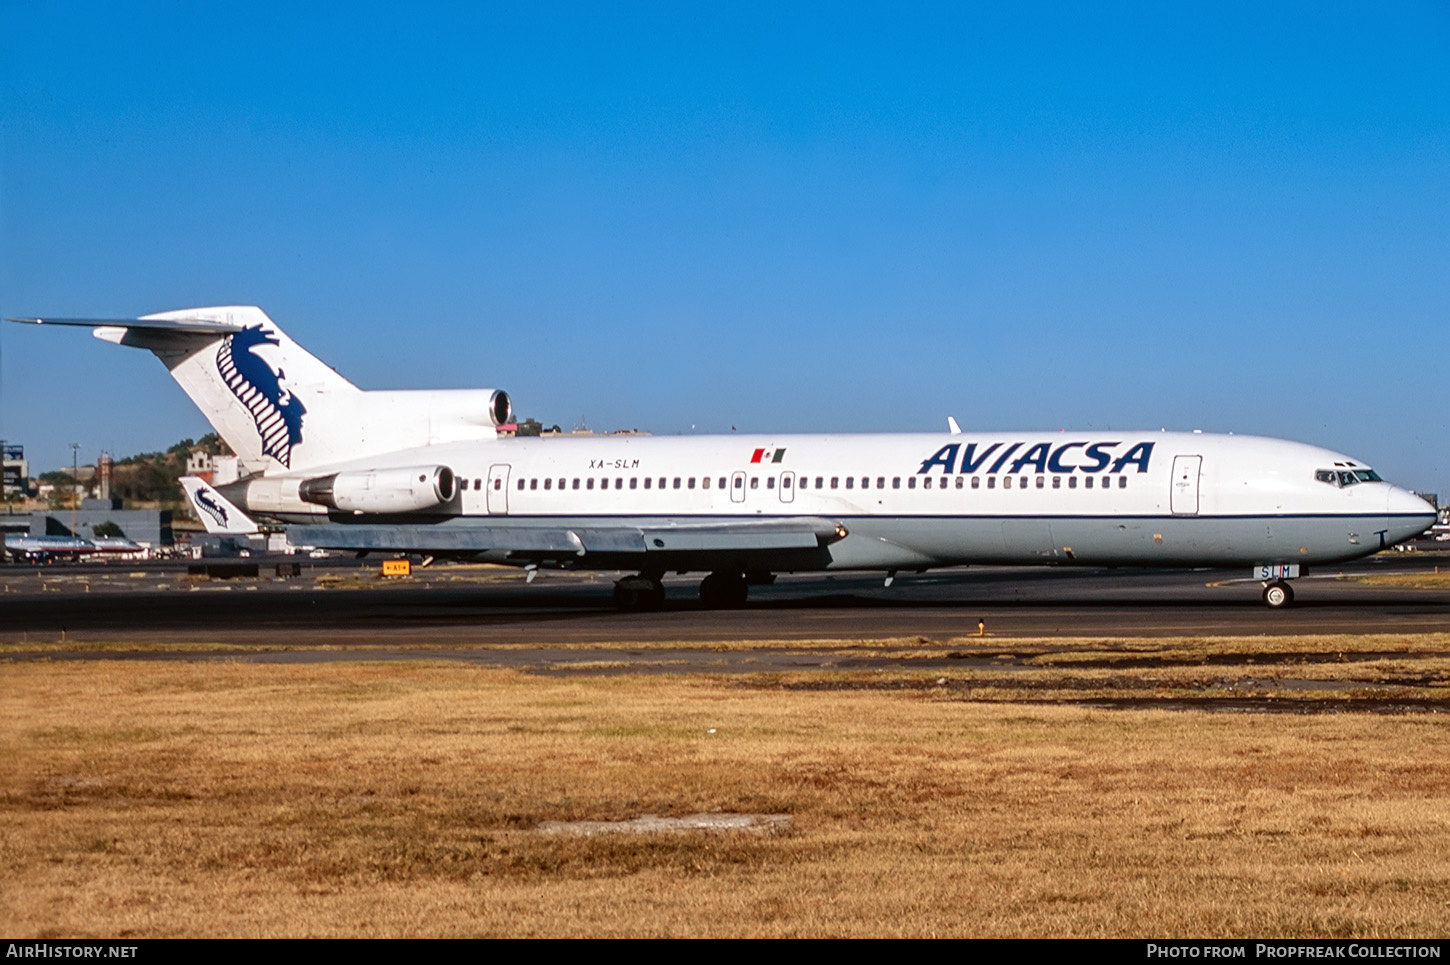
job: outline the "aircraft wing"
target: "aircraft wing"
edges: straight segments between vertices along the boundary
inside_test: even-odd
[[[847,532],[837,521],[820,517],[790,517],[764,520],[715,520],[672,524],[662,521],[594,520],[576,525],[509,524],[504,518],[483,526],[349,524],[292,526],[287,533],[292,544],[336,549],[444,554],[462,554],[505,551],[518,558],[561,559],[594,554],[629,557],[642,560],[652,555],[716,553],[768,553],[778,551],[815,550],[843,538]]]

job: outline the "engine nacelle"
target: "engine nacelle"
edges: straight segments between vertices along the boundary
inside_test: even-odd
[[[490,396],[489,413],[494,426],[514,422],[513,409],[510,396],[504,390],[494,390]]]
[[[303,501],[341,511],[370,514],[409,513],[431,509],[452,500],[458,491],[453,470],[445,466],[415,467],[341,472],[306,480],[299,485],[298,494]]]

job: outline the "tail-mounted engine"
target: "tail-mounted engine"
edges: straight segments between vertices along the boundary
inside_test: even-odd
[[[408,513],[432,509],[451,501],[458,491],[453,470],[445,466],[416,467],[342,472],[306,480],[299,485],[298,494],[302,501],[341,511],[368,514]]]
[[[489,400],[489,413],[492,423],[496,426],[514,421],[513,409],[510,396],[504,390],[493,390]]]

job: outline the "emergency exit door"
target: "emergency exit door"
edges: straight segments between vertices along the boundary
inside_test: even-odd
[[[492,515],[506,515],[508,511],[508,491],[510,468],[510,464],[495,464],[490,466],[487,484],[486,497],[488,513]]]

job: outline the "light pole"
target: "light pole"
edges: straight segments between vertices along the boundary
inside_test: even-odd
[[[77,524],[77,512],[79,500],[78,481],[78,443],[73,443],[69,445],[73,452],[72,499],[71,525],[70,530],[73,539],[77,536],[76,528]]]

